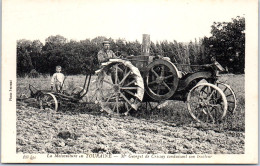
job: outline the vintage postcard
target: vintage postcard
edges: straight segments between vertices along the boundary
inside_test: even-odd
[[[127,0],[123,1],[115,0],[62,0],[4,0],[2,11],[2,105],[1,162],[6,163],[139,163],[181,164],[196,163],[219,164],[253,164],[258,163],[258,0],[228,0],[151,0]]]

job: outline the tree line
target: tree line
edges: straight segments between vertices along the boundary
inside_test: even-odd
[[[17,40],[17,72],[18,76],[24,76],[34,69],[39,73],[50,74],[55,73],[55,66],[59,65],[63,67],[63,72],[70,75],[79,74],[84,74],[98,69],[97,56],[98,51],[102,48],[102,44],[103,40],[111,40],[111,48],[117,55],[126,56],[132,55],[137,56],[141,54],[141,43],[137,41],[126,41],[123,39],[114,39],[101,36],[95,38],[91,40],[87,39],[79,41],[69,40],[59,34],[54,36],[50,36],[46,39],[44,44],[38,40],[32,40],[34,41],[23,39]],[[171,41],[151,42],[150,49],[150,54],[154,56],[160,55],[170,58],[172,62],[179,64],[201,64],[210,63],[210,58],[215,57],[220,64],[230,72],[235,73],[244,73],[245,61],[245,18],[237,16],[230,22],[214,22],[211,28],[211,37],[204,37],[189,43],[182,43],[175,41]]]

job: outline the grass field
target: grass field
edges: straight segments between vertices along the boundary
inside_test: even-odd
[[[185,103],[180,101],[171,101],[163,108],[159,110],[148,111],[141,109],[126,117],[112,117],[99,111],[99,106],[95,105],[91,105],[83,107],[76,107],[64,110],[54,113],[48,110],[41,110],[25,103],[17,103],[17,152],[30,153],[78,153],[87,152],[86,149],[93,153],[192,153],[244,153],[245,108],[244,75],[222,75],[219,80],[228,84],[232,87],[236,94],[238,102],[236,112],[232,115],[228,115],[224,122],[218,125],[204,125],[196,123],[191,117],[188,112]],[[17,97],[19,98],[22,94],[29,95],[28,85],[31,84],[37,88],[43,90],[50,89],[50,78],[17,78]],[[77,76],[67,76],[66,83],[69,91],[78,86],[83,86],[85,76],[79,75]],[[63,130],[70,133],[68,138],[61,137]],[[90,85],[90,92],[95,88],[94,83]]]

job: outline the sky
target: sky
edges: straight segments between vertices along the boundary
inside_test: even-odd
[[[142,41],[142,34],[149,34],[153,42],[166,40],[171,41],[176,40],[179,42],[187,42],[207,36],[210,36],[211,25],[215,22],[229,21],[237,16],[245,16],[246,10],[244,7],[247,1],[241,0],[181,0],[143,0],[139,1],[135,0],[94,0],[33,0],[7,0],[3,2],[3,22],[13,33],[17,39],[25,39],[34,40],[38,39],[44,43],[45,39],[51,35],[61,35],[68,39],[78,40],[92,39],[98,36],[112,37],[113,39],[122,38],[128,41],[132,41],[137,40]]]

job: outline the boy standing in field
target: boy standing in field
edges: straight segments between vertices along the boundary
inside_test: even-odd
[[[61,68],[62,70],[61,66],[56,66],[56,73],[54,73],[51,79],[51,90],[53,90],[54,88],[55,85],[55,89],[58,93],[59,92],[64,91],[65,90],[64,81],[65,79],[64,74],[61,73]]]

